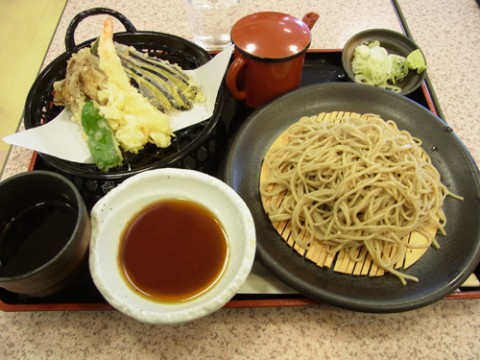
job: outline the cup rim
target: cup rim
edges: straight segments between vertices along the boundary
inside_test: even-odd
[[[239,19],[232,27],[230,34],[231,40],[235,47],[244,54],[263,61],[282,62],[303,55],[311,45],[312,38],[311,31],[306,23],[301,19],[287,13],[276,11],[260,11],[245,16]],[[252,49],[260,54],[254,54],[246,48],[251,45],[252,41],[250,38],[246,42],[245,33],[258,32],[263,33],[259,30],[264,30],[270,33],[274,33],[272,37],[278,39],[277,35],[282,34],[282,39],[288,39],[286,43],[279,47],[273,47],[278,50],[272,51],[271,42],[269,36],[257,36],[257,40],[254,40]],[[295,31],[289,28],[291,34],[285,38],[285,24],[296,24]],[[292,50],[292,45],[299,48],[294,53]],[[258,50],[263,48],[263,52]],[[279,53],[278,49],[283,49]],[[263,53],[268,55],[260,55]]]
[[[241,48],[235,44],[234,45],[235,50],[239,52],[242,55],[248,58],[265,62],[274,63],[278,63],[288,61],[304,55],[307,51],[311,43],[311,40],[308,45],[304,49],[299,52],[289,56],[274,58],[262,56],[252,54],[245,50]]]

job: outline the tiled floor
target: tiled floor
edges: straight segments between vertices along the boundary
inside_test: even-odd
[[[45,54],[56,26],[67,0],[1,0],[0,5],[0,34],[2,34],[2,42],[0,46],[0,68],[2,72],[0,86],[0,139],[16,130],[22,117],[24,103],[31,85],[39,71]],[[0,140],[0,169],[2,169],[9,150],[9,145]]]

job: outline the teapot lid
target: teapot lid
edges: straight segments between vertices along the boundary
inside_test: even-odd
[[[293,57],[303,52],[309,47],[311,40],[311,33],[309,27],[301,20],[287,14],[276,12],[258,12],[246,16],[237,21],[233,26],[231,32],[231,37],[232,41],[238,49],[254,57],[272,59],[283,59]]]

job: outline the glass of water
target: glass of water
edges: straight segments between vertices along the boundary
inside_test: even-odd
[[[231,44],[230,31],[234,23],[245,14],[246,0],[185,0],[186,7],[192,28],[193,36],[193,41],[207,50],[221,50]]]

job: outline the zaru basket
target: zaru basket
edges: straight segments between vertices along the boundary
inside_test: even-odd
[[[48,169],[62,174],[74,182],[84,197],[89,208],[110,190],[127,178],[140,172],[152,169],[170,167],[191,169],[213,174],[219,161],[217,156],[225,145],[226,131],[221,115],[225,98],[225,91],[222,86],[218,93],[213,116],[209,119],[185,129],[176,132],[169,147],[164,149],[149,144],[137,154],[124,154],[124,164],[107,172],[100,171],[95,165],[71,162],[41,153],[39,154]],[[24,115],[24,124],[27,129],[45,124],[56,117],[64,108],[53,105],[53,83],[64,78],[68,61],[71,55],[84,47],[90,46],[95,38],[76,45],[74,39],[74,32],[80,22],[87,17],[100,14],[108,14],[118,19],[128,31],[114,34],[114,40],[125,45],[129,45],[149,54],[178,64],[184,69],[194,69],[209,61],[211,57],[207,51],[192,42],[173,35],[155,32],[138,31],[125,16],[113,10],[105,8],[94,8],[77,14],[68,27],[65,38],[66,52],[55,59],[40,73],[31,88],[26,101]]]

